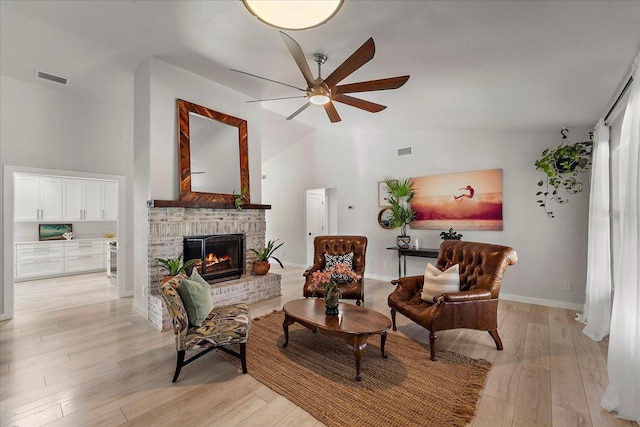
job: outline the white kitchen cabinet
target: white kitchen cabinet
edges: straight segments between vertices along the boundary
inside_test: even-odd
[[[24,174],[15,174],[14,179],[14,221],[19,222],[38,222],[57,221],[62,219],[62,183],[61,178],[48,176]]]
[[[44,242],[42,243],[20,243],[16,244],[16,262],[15,279],[27,279],[60,274],[64,272],[64,249],[63,242]]]
[[[96,270],[102,270],[104,267],[104,254],[94,254],[92,255],[79,255],[75,256],[65,257],[65,272],[73,273],[80,272],[84,272]]]
[[[104,239],[81,239],[83,240],[39,242],[15,243],[16,261],[14,276],[16,280],[26,280],[44,277],[64,275],[66,273],[78,273],[103,270],[105,268]]]
[[[104,198],[103,205],[103,219],[107,221],[116,221],[118,218],[118,185],[117,181],[103,181],[103,194]]]
[[[69,241],[65,242],[65,252],[64,256],[65,264],[65,272],[78,272],[104,269],[104,239],[97,239],[95,240],[89,240]]]
[[[69,178],[62,178],[63,196],[63,219],[70,221],[99,221],[104,219],[104,181]]]
[[[102,181],[67,178],[62,178],[63,196],[63,219],[69,221],[94,220],[102,220],[103,194]]]

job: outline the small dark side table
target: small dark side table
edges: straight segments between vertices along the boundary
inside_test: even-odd
[[[437,248],[429,248],[415,249],[409,248],[405,249],[397,247],[388,247],[387,250],[394,250],[398,252],[398,277],[403,277],[402,271],[402,267],[404,267],[404,274],[406,275],[406,256],[421,257],[431,258],[438,259],[439,249]]]

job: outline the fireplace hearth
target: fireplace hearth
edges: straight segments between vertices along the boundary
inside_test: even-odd
[[[218,235],[185,236],[183,240],[185,261],[195,259],[200,261],[197,265],[192,267],[197,269],[199,274],[208,282],[213,283],[240,278],[243,274],[244,258],[244,238],[243,234],[221,234]],[[191,275],[191,270],[186,272]]]

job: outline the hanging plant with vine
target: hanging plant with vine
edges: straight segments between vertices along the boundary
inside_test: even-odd
[[[542,153],[542,157],[534,163],[537,170],[545,173],[546,178],[538,181],[537,186],[543,188],[536,193],[538,205],[543,208],[549,218],[554,218],[554,214],[549,208],[548,203],[552,201],[561,204],[568,203],[568,195],[576,194],[583,191],[584,184],[579,179],[579,174],[586,172],[591,165],[592,141],[587,141],[568,144],[567,137],[568,128],[561,129],[562,141],[560,145],[554,149],[545,149]],[[563,188],[567,195],[562,194],[558,191]]]

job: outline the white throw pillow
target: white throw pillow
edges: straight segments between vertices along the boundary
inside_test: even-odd
[[[421,299],[428,302],[433,302],[434,297],[438,296],[444,293],[451,292],[458,292],[460,289],[459,266],[457,263],[444,271],[441,271],[430,263],[428,263],[426,269],[424,277],[424,282]]]

